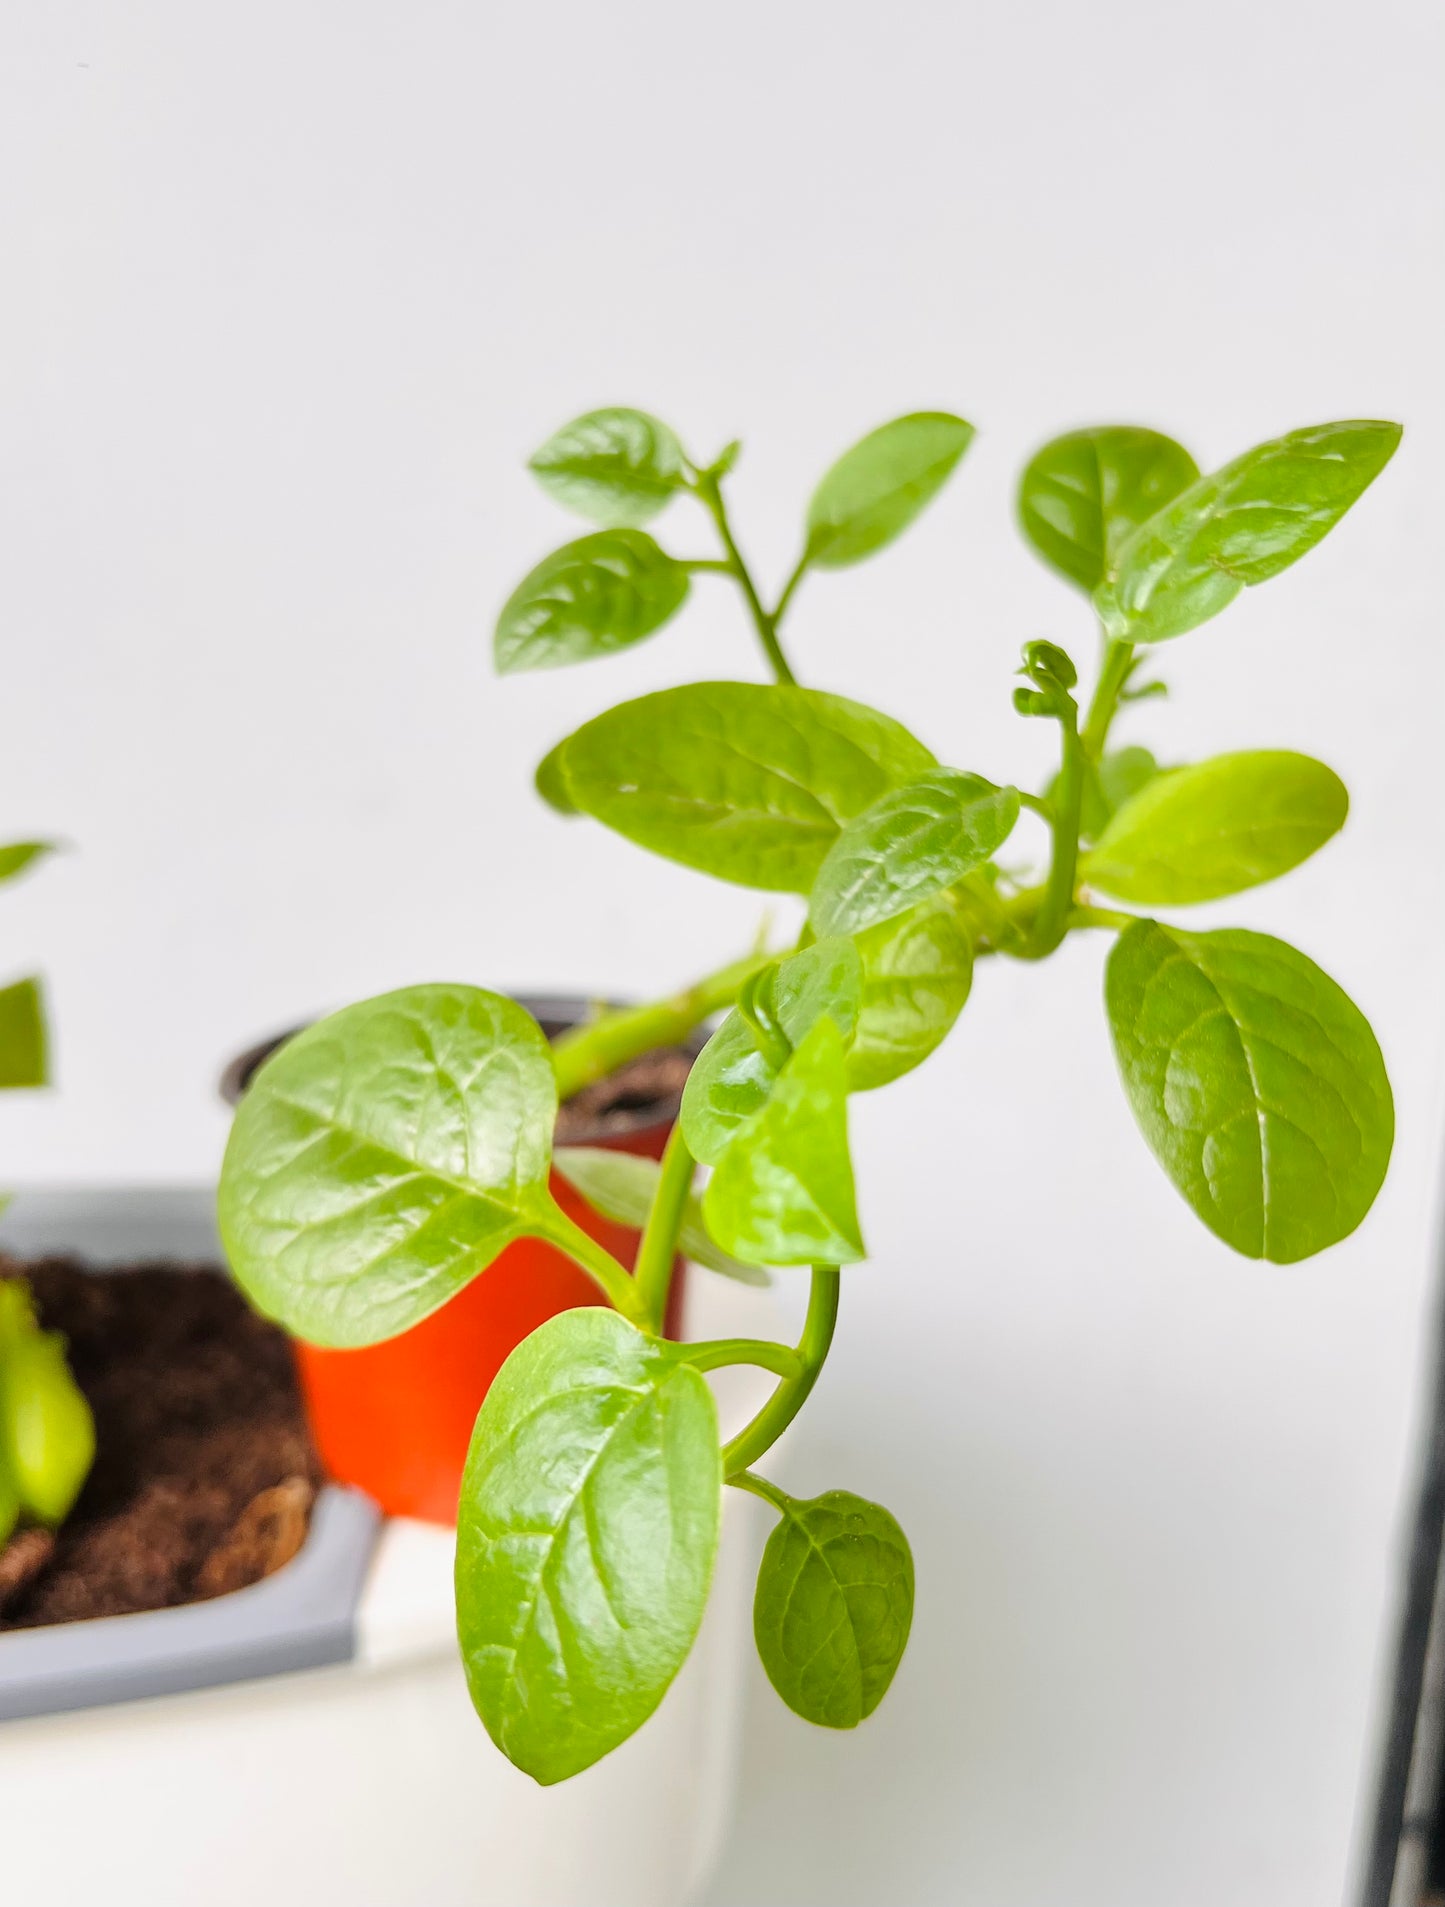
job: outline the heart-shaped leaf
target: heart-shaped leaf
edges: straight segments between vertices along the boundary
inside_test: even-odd
[[[1277,575],[1313,548],[1361,495],[1393,455],[1402,433],[1396,424],[1372,421],[1346,421],[1305,428],[1262,444],[1183,492],[1124,540],[1106,581],[1094,592],[1097,610],[1111,636],[1137,643],[1159,642],[1183,634],[1219,613],[1241,590]]]
[[[1139,426],[1108,426],[1070,432],[1044,445],[1027,465],[1020,483],[1019,512],[1024,533],[1044,560],[1059,573],[1091,593],[1105,577],[1108,565],[1129,533],[1198,479],[1199,471],[1188,451],[1168,437]]]
[[[794,687],[722,682],[696,684],[652,694],[616,707],[583,726],[560,746],[560,771],[571,803],[638,844],[705,873],[746,886],[806,893],[841,826],[888,790],[937,765],[927,750],[891,718],[844,698]]]
[[[819,941],[776,964],[767,991],[767,1009],[781,1037],[770,1051],[738,1008],[730,1012],[697,1059],[684,1086],[680,1116],[684,1139],[695,1158],[716,1165],[741,1130],[763,1109],[777,1082],[790,1050],[801,1045],[822,1016],[830,1016],[845,1041],[852,1032],[859,1007],[862,973],[859,950],[850,939]]]
[[[708,1231],[730,1252],[743,1259],[777,1265],[854,1263],[866,1255],[859,1228],[847,1134],[846,1077],[843,1037],[833,1017],[824,1014],[780,1069],[762,1108],[734,1136],[707,1185],[702,1203]]]
[[[712,1575],[720,1520],[721,1462],[715,1405],[705,1379],[670,1345],[642,1334],[611,1311],[590,1308],[564,1312],[545,1323],[512,1353],[490,1388],[473,1433],[461,1491],[456,1569],[458,1631],[471,1698],[494,1742],[517,1766],[547,1785],[589,1767],[627,1738],[652,1714],[688,1654],[703,1615]]]
[[[553,1153],[553,1168],[603,1217],[641,1231],[651,1213],[661,1169],[656,1160],[602,1147],[560,1146]],[[745,1284],[767,1287],[772,1281],[763,1267],[746,1263],[721,1250],[706,1231],[699,1197],[688,1195],[678,1236],[679,1251],[692,1261]]]
[[[1275,878],[1305,860],[1342,827],[1349,807],[1344,783],[1323,763],[1291,751],[1251,751],[1224,755],[1158,776],[1118,810],[1081,867],[1086,882],[1129,901],[1149,905],[1180,905],[1219,898]]]
[[[862,982],[856,1023],[847,1052],[847,1080],[852,1092],[884,1086],[923,1062],[947,1036],[967,1000],[972,980],[973,946],[953,899],[943,895],[857,935],[854,941],[860,959]]]
[[[943,412],[921,412],[897,418],[866,435],[831,467],[812,496],[807,515],[807,550],[809,563],[826,568],[845,567],[864,559],[894,539],[918,516],[947,480],[974,437],[973,427],[960,418]]]
[[[978,776],[940,768],[884,795],[842,829],[823,861],[810,898],[810,923],[819,936],[853,933],[891,919],[946,888],[990,859],[1011,832],[1020,810],[1017,789],[1000,788]]]
[[[687,568],[670,558],[645,531],[620,527],[584,537],[552,553],[523,580],[501,611],[494,636],[494,665],[503,674],[585,661],[632,645],[655,632],[677,611],[689,592]]]
[[[0,1090],[36,1088],[48,1084],[48,1040],[41,986],[38,978],[30,977],[0,989]]]
[[[669,427],[643,412],[623,406],[589,412],[560,429],[530,458],[530,467],[544,488],[561,503],[581,515],[608,526],[637,526],[653,518],[683,486],[685,460],[681,445]]]
[[[519,1235],[546,1230],[553,1208],[546,1185],[557,1094],[549,1049],[537,1023],[516,1003],[473,986],[429,984],[386,994],[336,1012],[286,1043],[259,1071],[240,1105],[224,1158],[219,1199],[220,1229],[232,1269],[254,1303],[301,1338],[321,1345],[356,1346],[391,1337],[437,1309]]]
[[[755,1595],[754,1630],[759,1654],[773,1687],[794,1712],[817,1725],[850,1729],[875,1711],[888,1689],[907,1646],[914,1604],[914,1567],[907,1538],[887,1510],[849,1492],[833,1490],[810,1500],[789,1500],[764,1549]]]
[[[1392,1097],[1379,1047],[1364,1017],[1334,981],[1292,946],[1271,937],[1238,929],[1195,934],[1142,919],[1123,931],[1109,958],[1105,997],[1124,1089],[1146,1140],[1177,1187],[1209,1228],[1243,1255],[1288,1264],[1345,1238],[1365,1216],[1384,1178],[1394,1137]]]

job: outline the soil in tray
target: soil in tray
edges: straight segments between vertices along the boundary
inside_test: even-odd
[[[290,1559],[304,1542],[319,1474],[302,1411],[289,1342],[278,1329],[252,1313],[230,1281],[216,1268],[152,1264],[96,1272],[64,1258],[21,1263],[0,1254],[0,1275],[24,1274],[30,1284],[42,1324],[66,1334],[72,1368],[96,1415],[96,1463],[72,1514],[56,1535],[21,1529],[0,1552],[0,1630],[161,1608],[218,1595],[258,1580]]]

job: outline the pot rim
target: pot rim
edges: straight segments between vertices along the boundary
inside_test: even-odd
[[[225,1065],[217,1082],[221,1098],[233,1108],[239,1104],[257,1068],[285,1043],[315,1023],[316,1019],[302,1021],[246,1047]],[[599,1003],[598,996],[538,994],[505,990],[506,996],[529,1012],[543,1026],[567,1031],[585,1021]],[[637,1117],[636,1123],[597,1125],[567,1139],[569,1145],[592,1144],[670,1127],[677,1119],[681,1104],[680,1092],[658,1100],[655,1113]],[[695,1061],[710,1035],[705,1023],[682,1040],[666,1043],[687,1051]],[[632,1003],[608,999],[599,1002],[610,1010]]]

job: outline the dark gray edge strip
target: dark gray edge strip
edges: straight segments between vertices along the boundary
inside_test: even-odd
[[[1389,1907],[1405,1822],[1411,1768],[1424,1695],[1425,1673],[1445,1532],[1445,1248],[1437,1246],[1437,1292],[1424,1444],[1398,1623],[1391,1690],[1379,1760],[1373,1819],[1359,1900],[1360,1907]]]
[[[377,1506],[359,1492],[328,1486],[318,1497],[306,1543],[291,1563],[255,1585],[209,1601],[168,1609],[0,1634],[0,1721],[33,1717],[199,1689],[349,1661],[356,1653],[356,1612],[380,1522]]]

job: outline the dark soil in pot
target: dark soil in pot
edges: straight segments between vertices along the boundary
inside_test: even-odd
[[[65,1333],[72,1370],[95,1412],[98,1456],[75,1508],[56,1536],[34,1529],[18,1531],[0,1554],[0,1630],[136,1612],[200,1600],[246,1586],[291,1560],[304,1540],[320,1476],[302,1410],[290,1344],[281,1331],[252,1313],[230,1281],[216,1268],[152,1264],[96,1271],[64,1258],[24,1263],[0,1256],[0,1274],[27,1277],[43,1327]]]

